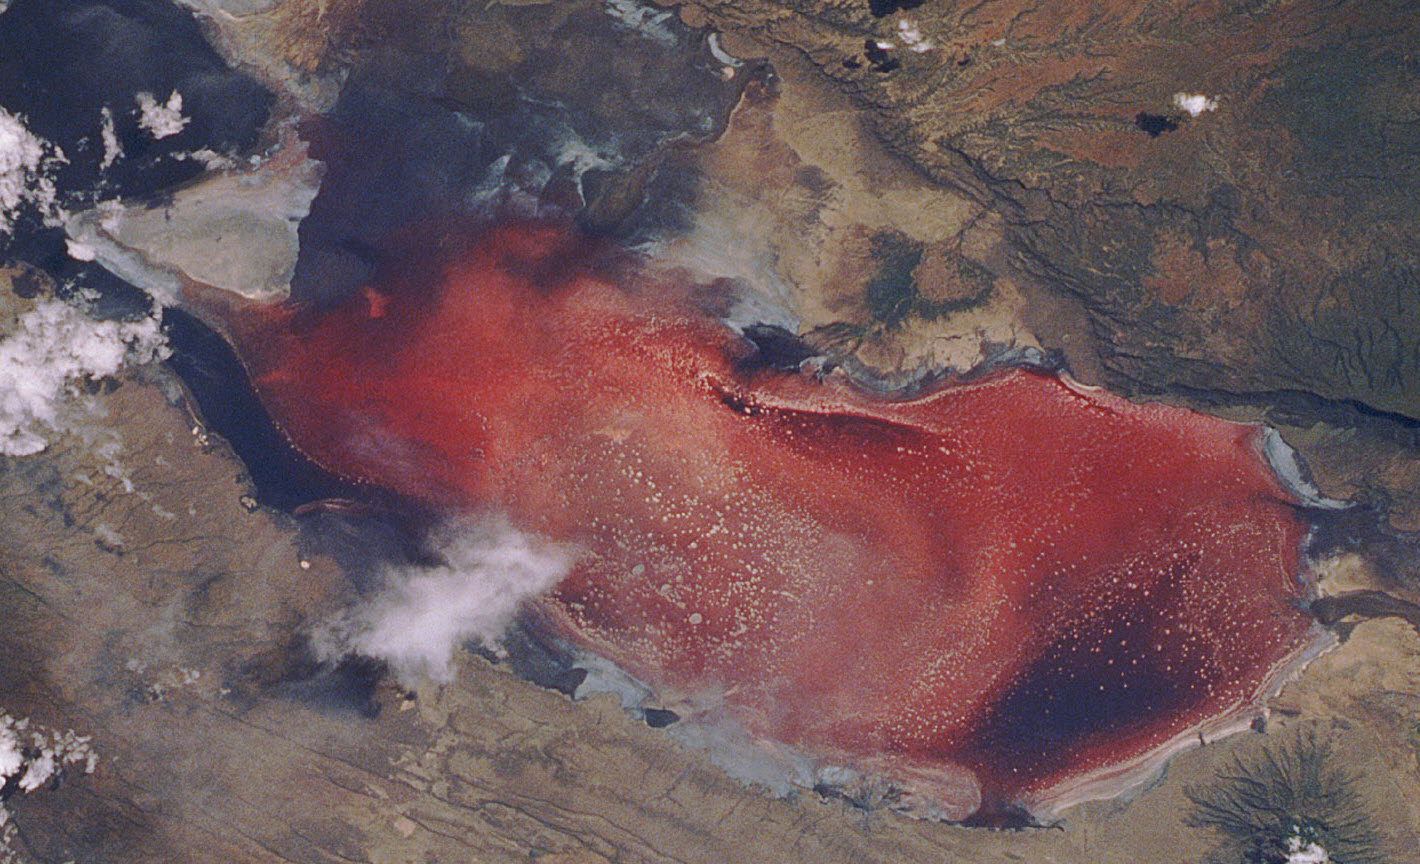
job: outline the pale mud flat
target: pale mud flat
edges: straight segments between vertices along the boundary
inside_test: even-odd
[[[1187,826],[1186,786],[1208,784],[1239,753],[1279,740],[1289,726],[1321,728],[1361,777],[1356,791],[1396,837],[1420,837],[1420,809],[1413,794],[1420,718],[1420,636],[1394,621],[1360,623],[1342,645],[1312,664],[1275,699],[1267,734],[1242,734],[1175,756],[1160,779],[1131,796],[1066,809],[1056,828],[1005,833],[918,820],[816,796],[776,797],[733,781],[704,757],[630,717],[609,694],[578,701],[539,687],[471,654],[460,655],[451,685],[420,684],[411,695],[386,679],[365,695],[332,684],[323,691],[300,672],[299,647],[305,628],[353,599],[348,582],[330,560],[303,559],[293,522],[250,505],[239,464],[182,407],[180,390],[163,370],[149,367],[98,400],[120,445],[97,455],[72,438],[57,439],[44,454],[4,462],[0,479],[0,703],[10,715],[94,738],[95,770],[7,800],[11,861],[427,862],[432,861],[869,861],[1070,862],[1201,861],[1215,842],[1209,831]],[[1351,589],[1375,582],[1363,560],[1352,556],[1323,567],[1322,583]]]
[[[297,230],[319,188],[322,164],[306,157],[306,146],[289,126],[282,130],[282,139],[269,156],[254,166],[235,163],[213,165],[215,171],[173,194],[170,202],[161,208],[110,201],[72,217],[65,226],[72,246],[116,274],[166,303],[174,303],[183,287],[215,288],[267,304],[288,298],[299,246]]]

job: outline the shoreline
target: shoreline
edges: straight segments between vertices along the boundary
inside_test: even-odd
[[[589,672],[573,699],[578,702],[599,694],[613,694],[626,715],[645,721],[646,710],[669,709],[682,716],[664,731],[679,745],[699,753],[737,782],[783,799],[807,791],[842,798],[865,810],[888,809],[911,818],[965,825],[984,805],[984,784],[973,771],[948,762],[937,769],[890,764],[892,759],[842,760],[755,735],[705,697],[658,690],[605,658],[583,649],[566,646],[573,666]],[[1239,701],[1222,714],[1194,724],[1133,759],[1079,774],[1006,804],[1019,807],[1042,827],[1057,822],[1072,808],[1092,801],[1129,800],[1146,790],[1176,756],[1247,732],[1258,717],[1267,717],[1267,703],[1303,674],[1310,664],[1342,644],[1333,630],[1314,622],[1301,645],[1271,667],[1250,698]],[[945,782],[954,775],[964,780],[959,784]],[[962,806],[972,800],[969,811]]]
[[[1336,634],[1324,626],[1314,623],[1305,642],[1271,668],[1251,698],[1240,702],[1223,715],[1197,723],[1144,754],[1120,765],[1096,770],[1056,784],[1043,792],[1023,799],[1022,804],[1033,816],[1043,822],[1054,821],[1071,808],[1087,802],[1133,797],[1162,772],[1173,758],[1192,749],[1213,744],[1249,730],[1257,717],[1267,717],[1267,703],[1278,695],[1286,685],[1298,679],[1309,664],[1342,644]]]

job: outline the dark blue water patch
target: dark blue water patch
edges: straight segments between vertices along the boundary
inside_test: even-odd
[[[926,0],[869,0],[868,7],[871,14],[878,18],[885,17],[898,11],[909,11],[924,5]]]
[[[0,806],[5,803],[19,791],[19,782],[26,772],[17,772],[4,778],[3,783],[0,783]],[[33,754],[22,751],[22,755],[27,759],[37,758],[38,754]]]
[[[1420,605],[1378,590],[1360,590],[1322,597],[1312,602],[1309,608],[1320,623],[1327,626],[1335,626],[1345,618],[1355,616],[1366,619],[1385,617],[1395,617],[1405,621],[1420,633]]]
[[[643,712],[643,720],[650,728],[667,728],[680,720],[680,716],[670,709],[647,708]]]
[[[323,501],[297,508],[294,512],[300,524],[299,546],[302,556],[325,557],[335,561],[357,592],[366,596],[384,587],[390,570],[408,568],[433,569],[448,563],[435,552],[431,551],[423,540],[439,522],[438,514],[390,495],[383,498],[376,496],[364,502],[340,499]]]
[[[959,823],[965,827],[987,828],[996,830],[1017,831],[1047,827],[1041,823],[1025,808],[993,797],[988,793],[977,810]]]
[[[345,481],[311,463],[281,432],[261,403],[240,360],[224,338],[195,317],[176,308],[164,311],[163,328],[173,352],[167,366],[180,376],[201,417],[210,429],[228,443],[248,473],[257,502],[288,512],[311,502],[327,499],[363,501],[381,497],[379,490]]]
[[[382,707],[376,696],[381,683],[388,679],[388,666],[384,661],[352,654],[333,663],[306,663],[295,666],[287,679],[273,685],[265,692],[270,695],[300,701],[326,713],[337,714],[353,714],[368,720],[377,718]]]
[[[322,186],[299,230],[300,248],[292,285],[293,296],[316,309],[337,304],[362,285],[390,258],[399,256],[397,229],[428,215],[466,213],[478,188],[498,182],[488,174],[502,153],[499,143],[486,135],[482,127],[427,98],[412,96],[373,77],[358,77],[348,83],[333,116],[307,125],[303,131],[310,143],[310,155],[326,164]]]
[[[1179,122],[1177,118],[1164,115],[1150,113],[1140,111],[1135,118],[1135,125],[1151,137],[1155,138],[1166,132],[1171,132],[1179,129]]]
[[[383,660],[359,656],[349,656],[331,660],[318,657],[308,640],[298,636],[292,636],[254,656],[230,664],[222,672],[223,698],[239,711],[246,711],[273,697],[302,703],[324,713],[373,719],[381,712],[380,688],[389,678],[389,668]],[[147,694],[139,692],[133,695],[141,701]]]
[[[889,48],[882,47],[876,39],[869,38],[864,41],[864,56],[875,71],[882,73],[892,72],[901,66],[900,61],[892,56]]]
[[[798,372],[805,361],[823,354],[797,334],[777,325],[756,323],[743,328],[742,335],[752,346],[752,353],[737,364],[744,370],[769,369],[786,372]]]
[[[153,302],[150,296],[131,284],[115,276],[98,264],[77,260],[68,255],[63,229],[35,224],[31,230],[18,232],[9,252],[8,259],[26,264],[14,285],[17,295],[34,297],[51,289],[58,297],[83,308],[88,315],[97,319],[134,321],[152,315]]]
[[[1091,657],[1068,642],[1055,645],[1014,683],[1005,699],[997,705],[987,726],[992,729],[992,752],[1013,752],[1032,761],[1056,757],[1088,737],[1126,731],[1157,717],[1159,712],[1177,704],[1187,685],[1177,676],[1165,672],[1161,661],[1131,668],[1123,651]],[[1123,629],[1120,634],[1140,639],[1148,638],[1148,627],[1135,626]],[[1105,665],[1108,658],[1118,660],[1114,666]],[[1023,764],[1014,758],[1012,764]]]
[[[1140,579],[1139,586],[1148,585],[1148,598],[1133,595],[1145,588],[1123,589],[1095,599],[1093,608],[1080,610],[1075,621],[1020,673],[981,725],[981,731],[958,747],[954,756],[982,773],[988,785],[999,783],[1014,787],[1013,778],[1046,778],[1077,764],[1082,751],[1127,739],[1198,707],[1206,697],[1211,664],[1206,648],[1179,637],[1185,630],[1176,614],[1184,610],[1186,585],[1192,566],[1187,557],[1163,566],[1169,571],[1159,580]]]
[[[561,641],[549,635],[545,625],[531,612],[523,612],[498,641],[504,652],[498,655],[482,646],[474,646],[475,650],[490,661],[504,663],[518,676],[533,683],[573,697],[588,675],[586,669],[575,666],[575,657]]]
[[[220,153],[243,151],[256,143],[275,97],[249,76],[229,68],[206,41],[191,13],[166,0],[15,0],[0,17],[0,106],[22,118],[29,131],[61,148],[68,162],[51,166],[61,205],[73,210],[104,197],[149,198],[204,171],[200,162],[174,158],[176,154],[207,148]],[[190,120],[180,132],[158,139],[140,127],[137,93],[148,92],[161,104],[175,91],[182,95],[182,114]],[[124,154],[105,170],[101,111],[108,109]]]

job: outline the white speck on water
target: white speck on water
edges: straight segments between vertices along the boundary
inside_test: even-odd
[[[100,170],[106,170],[125,154],[117,137],[112,113],[108,107],[104,105],[101,109],[101,137],[104,149],[104,154],[100,164]]]
[[[139,125],[157,140],[178,134],[187,126],[191,119],[182,113],[183,99],[180,93],[174,89],[165,103],[159,103],[151,92],[138,92],[135,97],[139,107]]]

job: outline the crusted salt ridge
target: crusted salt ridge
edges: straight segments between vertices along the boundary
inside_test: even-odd
[[[1328,497],[1309,479],[1310,475],[1297,452],[1287,444],[1278,431],[1269,427],[1263,427],[1263,433],[1260,442],[1260,452],[1281,485],[1296,498],[1310,506],[1325,510],[1341,510],[1352,505],[1348,502]]]

